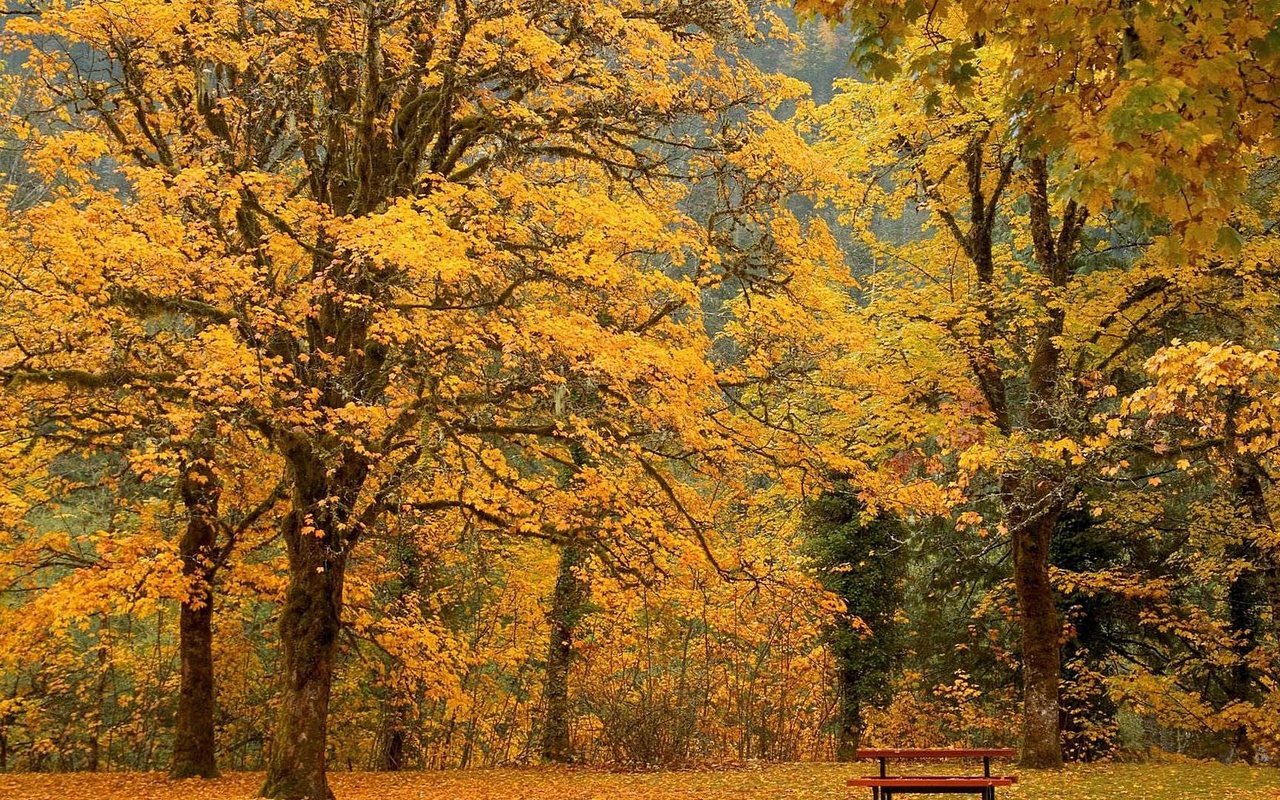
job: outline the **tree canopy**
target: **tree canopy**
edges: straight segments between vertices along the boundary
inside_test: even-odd
[[[4,194],[0,233],[0,770],[167,768],[175,779],[262,768],[264,797],[328,799],[328,769],[494,765],[542,760],[645,764],[847,756],[856,741],[901,745],[1019,744],[1027,767],[1160,749],[1254,762],[1275,758],[1280,569],[1272,480],[1277,441],[1276,141],[1280,8],[1275,2],[850,2],[439,0],[40,0],[14,9],[3,28]]]

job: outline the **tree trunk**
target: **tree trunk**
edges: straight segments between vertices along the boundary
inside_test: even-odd
[[[381,745],[379,750],[377,768],[381,771],[391,772],[403,770],[405,760],[405,733],[399,722],[389,721],[381,739]]]
[[[862,712],[861,705],[857,696],[859,675],[854,674],[846,665],[838,669],[837,682],[837,722],[838,726],[836,760],[840,762],[850,762],[856,760],[856,753],[859,747],[862,731]]]
[[[405,769],[411,758],[411,741],[408,735],[408,727],[416,717],[416,707],[411,698],[407,698],[394,686],[389,686],[388,696],[384,701],[384,709],[371,765],[376,771],[393,772]]]
[[[330,800],[333,795],[327,784],[326,769],[327,718],[341,616],[343,580],[347,557],[346,521],[341,510],[352,508],[351,500],[359,490],[343,491],[326,479],[324,466],[310,458],[309,453],[291,460],[294,476],[293,506],[283,524],[289,567],[289,581],[280,621],[282,656],[280,705],[271,741],[266,780],[260,795],[281,800]],[[362,473],[353,480],[340,480],[343,487],[359,487],[363,481]]]
[[[1254,456],[1243,457],[1236,453],[1233,462],[1237,495],[1247,508],[1252,524],[1270,531],[1275,531],[1275,524],[1266,501],[1263,479],[1265,472]],[[1252,546],[1253,563],[1259,564],[1259,593],[1264,596],[1269,611],[1272,635],[1280,641],[1280,553],[1273,547],[1264,548],[1255,540]],[[1261,634],[1262,619],[1257,618],[1255,637]],[[1234,437],[1234,420],[1231,433]]]
[[[1228,550],[1228,558],[1250,565],[1236,573],[1228,589],[1227,602],[1230,629],[1235,640],[1233,649],[1236,657],[1227,686],[1228,700],[1250,704],[1257,703],[1257,679],[1250,665],[1251,655],[1258,646],[1262,625],[1261,607],[1265,604],[1275,607],[1275,598],[1270,589],[1272,579],[1269,568],[1275,562],[1269,553],[1265,553],[1255,535],[1249,535]],[[1263,481],[1264,471],[1254,455],[1240,452],[1238,445],[1237,413],[1241,400],[1234,397],[1228,411],[1224,436],[1226,443],[1225,453],[1231,465],[1233,486],[1240,509],[1255,527],[1274,531],[1274,522],[1267,506]],[[1241,725],[1236,729],[1233,749],[1235,757],[1252,764],[1256,757],[1256,748],[1247,726]]]
[[[549,613],[550,633],[544,694],[545,712],[542,741],[542,755],[545,761],[564,763],[572,762],[574,758],[570,733],[571,713],[568,682],[573,656],[573,640],[577,626],[583,615],[588,589],[577,571],[584,561],[583,553],[576,546],[567,545],[562,548],[557,580]]]
[[[1061,674],[1061,627],[1050,577],[1050,548],[1057,521],[1067,502],[1061,476],[1039,476],[1018,480],[1027,491],[1011,493],[1014,506],[1007,519],[1013,541],[1014,571],[1020,618],[1024,693],[1021,765],[1032,768],[1060,769],[1063,763],[1061,736],[1062,716],[1059,689]],[[1064,205],[1056,234],[1054,229],[1048,163],[1044,156],[1032,156],[1027,162],[1027,175],[1030,181],[1027,200],[1033,251],[1042,275],[1055,290],[1065,290],[1073,277],[1072,260],[1088,213],[1071,200]],[[1060,434],[1063,416],[1070,414],[1062,389],[1062,352],[1060,340],[1064,330],[1066,311],[1055,291],[1040,297],[1047,316],[1040,328],[1028,369],[1027,423],[1032,430],[1048,438]]]
[[[1270,556],[1266,576],[1266,590],[1270,611],[1272,634],[1276,641],[1280,641],[1280,566],[1276,565],[1277,558],[1274,553]]]
[[[1014,569],[1021,630],[1024,701],[1021,765],[1031,768],[1060,768],[1063,763],[1060,735],[1059,681],[1060,677],[1060,625],[1049,575],[1049,547],[1057,513],[1045,513],[1032,519],[1013,524]]]
[[[217,778],[214,729],[215,693],[212,636],[213,605],[214,599],[211,564],[217,542],[220,489],[208,458],[200,457],[192,460],[182,476],[181,491],[187,514],[187,525],[180,546],[184,577],[189,581],[191,594],[181,606],[179,635],[180,683],[170,778]]]
[[[89,730],[87,772],[98,772],[100,768],[101,744],[101,734],[106,719],[105,702],[108,679],[108,663],[107,646],[102,641],[100,633],[96,660],[98,669],[95,689],[96,701],[96,717]]]
[[[1259,573],[1253,569],[1244,569],[1237,574],[1228,587],[1227,603],[1230,629],[1235,639],[1233,650],[1236,658],[1228,684],[1228,697],[1230,701],[1252,704],[1256,699],[1253,671],[1249,664],[1249,657],[1258,645],[1258,633],[1261,620],[1257,610],[1262,600]],[[1248,728],[1243,724],[1236,729],[1232,746],[1234,758],[1251,764],[1255,760],[1256,750]],[[1228,558],[1254,563],[1258,556],[1257,549],[1244,544],[1228,552]]]
[[[180,620],[180,689],[170,778],[218,778],[214,732],[215,694],[212,649],[213,592],[205,589],[203,605],[194,608],[189,602],[182,605]]]

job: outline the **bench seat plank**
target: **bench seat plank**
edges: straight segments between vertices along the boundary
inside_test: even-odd
[[[940,748],[866,748],[857,750],[856,755],[859,759],[887,758],[906,759],[938,759],[961,758],[1011,758],[1017,755],[1017,750],[1008,748],[968,749]]]
[[[873,776],[850,779],[847,785],[852,786],[888,788],[924,788],[933,786],[974,788],[1008,786],[1013,785],[1017,780],[1016,776],[900,776],[884,777]]]

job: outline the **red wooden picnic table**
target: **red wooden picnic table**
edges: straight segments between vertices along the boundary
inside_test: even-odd
[[[847,785],[871,788],[873,800],[891,800],[895,794],[961,793],[978,795],[985,800],[995,800],[995,789],[1000,786],[1009,786],[1016,782],[1016,776],[991,776],[991,758],[1010,758],[1016,755],[1016,750],[1005,748],[866,748],[857,750],[857,759],[879,759],[879,775],[851,779]],[[888,776],[887,764],[889,759],[906,760],[944,760],[981,758],[983,762],[983,776],[953,775]]]

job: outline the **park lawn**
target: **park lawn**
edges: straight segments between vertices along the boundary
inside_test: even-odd
[[[587,769],[517,768],[414,773],[335,772],[330,780],[339,800],[632,800],[644,798],[684,800],[798,800],[869,798],[869,792],[846,789],[844,779],[871,772],[871,766],[805,763],[687,771],[617,772]],[[1022,771],[1019,785],[998,795],[1011,800],[1193,800],[1280,800],[1280,769],[1193,763],[1128,764],[1078,766],[1057,773]],[[154,773],[38,775],[0,774],[0,800],[248,800],[262,783],[260,773],[231,773],[216,781],[171,782]]]

